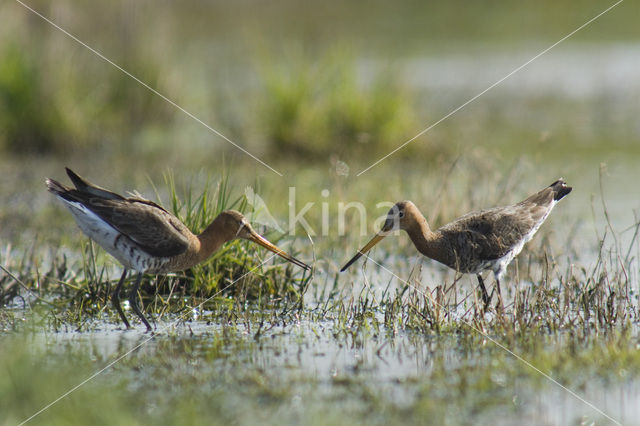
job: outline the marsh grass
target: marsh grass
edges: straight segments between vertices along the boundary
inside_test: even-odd
[[[141,292],[146,310],[161,320],[178,313],[186,318],[215,322],[264,310],[263,324],[277,323],[279,313],[304,312],[317,321],[332,321],[340,332],[348,333],[375,330],[393,333],[413,331],[434,335],[464,332],[481,333],[517,339],[528,337],[532,332],[554,334],[569,330],[596,333],[627,329],[638,321],[638,242],[639,226],[637,222],[619,235],[610,224],[588,244],[571,240],[581,227],[578,223],[571,226],[570,240],[559,243],[550,228],[545,227],[509,267],[503,289],[504,311],[499,315],[494,308],[484,314],[478,298],[475,280],[446,273],[428,274],[438,266],[426,260],[412,264],[403,259],[415,257],[407,238],[398,235],[394,252],[376,252],[371,255],[388,270],[369,262],[344,274],[337,273],[338,266],[330,257],[342,256],[360,243],[349,239],[315,238],[313,250],[327,255],[319,256],[314,275],[306,274],[251,243],[236,241],[224,245],[209,261],[186,272],[158,277],[145,276]],[[43,324],[83,326],[105,319],[118,322],[109,303],[109,295],[117,281],[120,270],[103,250],[84,239],[78,256],[59,250],[32,248],[23,252],[10,248],[4,251],[3,266],[24,284],[0,271],[1,297],[4,306],[22,307],[34,306],[47,315]],[[406,193],[425,198],[420,204],[428,206],[429,221],[436,226],[457,216],[461,212],[514,201],[512,193],[528,193],[518,176],[521,163],[514,164],[508,172],[498,176],[490,166],[480,166],[473,156],[440,165],[438,186],[414,185],[418,182],[432,180],[421,172],[389,185],[390,193],[398,185],[407,186]],[[200,232],[222,210],[232,208],[242,211],[252,220],[247,202],[230,184],[226,173],[219,179],[208,178],[189,183],[167,174],[163,185],[167,192],[156,191],[156,200],[168,200],[165,205],[195,232]],[[345,178],[332,182],[331,206],[355,193],[367,204],[375,205],[377,188],[359,181],[354,188]],[[300,253],[277,235],[268,232],[264,235],[296,256]],[[491,186],[473,185],[476,175],[488,176]],[[359,229],[358,218],[347,216],[346,229]],[[310,260],[313,256],[309,245],[300,257]],[[593,206],[608,215],[605,202]],[[494,280],[489,273],[485,279],[490,291]],[[466,174],[454,173],[459,168],[466,170]],[[301,186],[301,194],[310,195]]]
[[[549,253],[549,248],[542,249],[537,257],[532,251],[509,269],[503,293],[505,304],[503,309],[492,308],[490,312],[485,312],[474,279],[471,286],[461,286],[460,276],[455,276],[452,282],[421,282],[421,266],[410,273],[407,280],[397,277],[380,294],[365,285],[359,295],[352,296],[331,292],[326,305],[334,305],[327,311],[337,312],[338,322],[348,329],[358,324],[378,329],[383,328],[394,332],[412,330],[427,334],[467,333],[494,336],[511,341],[526,340],[533,334],[540,333],[553,335],[569,331],[581,336],[632,329],[639,319],[640,305],[637,293],[638,260],[628,255],[636,247],[635,237],[628,246],[621,250],[603,240],[598,243],[600,250],[594,264],[587,268],[570,264],[563,269],[560,262]],[[628,230],[637,234],[640,222]],[[498,296],[494,295],[493,306]],[[486,284],[493,279],[485,279]]]
[[[347,273],[333,276],[330,272],[316,279],[313,311],[318,320],[333,320],[341,332],[358,334],[362,330],[385,330],[392,333],[412,331],[433,335],[464,333],[485,334],[512,342],[520,339],[527,340],[533,334],[555,335],[570,332],[581,336],[630,330],[639,321],[640,303],[637,292],[640,267],[637,256],[640,224],[637,220],[621,233],[616,232],[610,223],[605,223],[606,229],[595,233],[593,239],[576,241],[574,236],[585,231],[580,223],[566,224],[568,241],[557,242],[550,227],[544,228],[509,267],[502,290],[505,303],[502,312],[494,308],[485,314],[480,302],[475,277],[467,278],[445,271],[441,274],[425,274],[424,269],[437,269],[437,264],[421,258],[410,264],[385,251],[372,252],[371,258]],[[459,211],[472,211],[486,206],[515,202],[512,194],[520,192],[517,163],[510,173],[506,173],[489,188],[463,194],[448,188],[461,185],[442,177],[442,191],[426,186],[423,191],[437,201],[428,205],[436,226],[458,215],[450,210],[453,205]],[[414,258],[416,254],[404,235],[388,237],[398,240],[392,251]],[[601,188],[600,202],[594,202],[594,208],[609,216],[604,192]],[[489,272],[484,278],[490,292],[494,277]],[[469,172],[470,182],[462,186],[477,189],[471,182],[475,172]],[[353,243],[346,251],[351,252],[363,243]],[[483,176],[492,171],[478,170]],[[351,228],[357,228],[357,223],[350,222]],[[466,171],[467,162],[461,165]],[[493,306],[498,298],[494,295]]]
[[[619,234],[610,227],[598,233],[590,246],[560,247],[546,227],[508,269],[504,312],[483,312],[474,289],[455,275],[424,279],[423,270],[434,266],[425,262],[393,270],[402,279],[380,274],[372,263],[349,274],[317,273],[312,278],[286,266],[262,266],[204,304],[199,305],[266,258],[263,250],[244,243],[229,244],[208,264],[184,274],[145,281],[142,293],[147,313],[153,313],[160,334],[148,346],[129,355],[110,372],[48,412],[42,419],[50,423],[99,418],[100,414],[124,405],[114,416],[124,424],[141,417],[164,425],[191,418],[196,423],[209,416],[247,424],[258,418],[292,424],[332,406],[332,415],[322,416],[318,424],[347,421],[420,423],[427,416],[437,422],[471,422],[494,411],[520,419],[530,400],[555,393],[546,378],[491,342],[496,341],[582,396],[594,387],[633,385],[640,374],[638,344],[637,253],[640,222]],[[59,252],[43,253],[35,248],[22,256],[12,249],[3,251],[2,262],[25,286],[1,271],[2,300],[7,303],[0,316],[5,335],[0,364],[13,374],[0,380],[0,388],[13,391],[0,405],[18,422],[134,345],[118,329],[118,349],[111,352],[73,340],[62,344],[48,343],[42,352],[40,343],[20,341],[23,331],[45,331],[44,335],[90,337],[119,322],[107,297],[120,274],[105,262],[101,249],[86,242],[79,257],[71,259]],[[201,230],[221,209],[232,208],[251,212],[224,177],[201,184],[177,184],[175,176],[166,175],[167,194],[157,196],[193,230]],[[477,194],[461,208],[473,208],[517,191],[507,178],[483,194]],[[454,204],[467,193],[443,191],[443,206],[433,213],[449,218],[448,204]],[[593,250],[593,262],[571,261],[578,250]],[[308,368],[330,364],[330,374]],[[408,366],[415,366],[415,372],[394,373]],[[388,254],[380,264],[394,264]],[[77,330],[97,330],[93,333],[72,333]],[[39,376],[29,374],[35,364]],[[319,242],[322,252],[329,242]]]
[[[266,298],[301,297],[305,285],[309,280],[309,275],[298,273],[293,265],[279,262],[270,253],[255,245],[245,241],[236,240],[224,245],[206,262],[193,268],[189,273],[178,279],[178,286],[174,290],[180,289],[183,293],[205,298],[211,297],[215,293],[223,296],[232,295],[239,296],[242,301]],[[234,196],[233,190],[229,185],[229,177],[227,173],[216,183],[206,180],[203,191],[195,194],[190,186],[183,191],[184,195],[180,198],[173,176],[169,174],[165,180],[170,191],[171,211],[191,230],[202,230],[211,223],[218,214],[225,210],[234,209],[249,216],[247,200],[244,195]],[[276,242],[280,241],[278,237],[268,234],[268,238]]]
[[[279,261],[260,265],[270,254],[243,241],[228,244],[205,265],[171,276],[145,278],[141,292],[146,311],[159,325],[155,340],[36,420],[44,424],[220,423],[254,424],[257,420],[281,424],[420,424],[521,422],[530,410],[565,413],[566,399],[550,393],[546,379],[488,340],[493,338],[582,395],[593,387],[622,405],[629,388],[637,393],[640,362],[638,347],[640,221],[636,218],[623,237],[609,224],[587,243],[573,241],[582,228],[575,225],[568,240],[559,243],[547,226],[508,269],[504,311],[483,313],[472,281],[445,273],[424,274],[438,267],[432,263],[407,261],[414,254],[406,238],[376,252],[376,258],[401,278],[396,279],[372,264],[338,275],[339,260],[357,244],[353,235],[313,240],[319,258],[314,276]],[[617,151],[623,158],[639,152],[632,106],[625,98],[604,93],[591,99],[563,100],[561,94],[523,100],[513,95],[489,97],[446,122],[388,163],[396,165],[356,181],[357,160],[385,153],[449,111],[457,99],[416,91],[402,80],[404,57],[428,57],[435,52],[469,54],[477,49],[519,51],[525,45],[548,45],[602,10],[603,4],[594,0],[571,6],[545,0],[544,4],[407,3],[399,8],[392,2],[369,4],[365,15],[360,4],[226,2],[165,8],[161,4],[96,3],[43,6],[41,11],[218,129],[233,126],[232,139],[271,155],[270,162],[308,161],[291,173],[303,187],[299,196],[318,201],[318,188],[332,188],[331,202],[361,200],[371,209],[381,196],[418,199],[430,222],[441,224],[469,210],[514,201],[509,194],[528,194],[527,180],[543,172],[523,173],[518,163],[507,173],[490,160],[526,157],[574,172]],[[98,169],[152,168],[209,166],[223,145],[209,149],[209,134],[189,129],[165,103],[13,3],[0,5],[0,64],[0,152],[17,166],[5,170],[0,283],[0,402],[1,424],[16,424],[134,346],[139,329],[123,334],[108,298],[122,271],[100,248],[72,234],[58,241],[52,225],[67,212],[40,207],[35,189],[13,183],[36,177],[42,192],[41,170],[16,155],[35,153],[61,158],[71,151]],[[248,209],[224,179],[183,187],[167,176],[169,190],[156,198],[198,232],[223,208]],[[573,41],[596,41],[595,52],[608,40],[637,41],[636,18],[627,1]],[[307,180],[312,161],[325,174],[330,155],[333,172],[338,158],[351,162],[351,175]],[[265,41],[268,58],[245,60],[255,52],[237,31],[250,29],[248,35]],[[577,411],[556,422],[597,423],[602,419]],[[299,51],[283,52],[284,38],[303,40]],[[353,39],[352,52],[322,46]],[[465,152],[462,166],[449,165],[450,153]],[[532,404],[544,394],[563,403]],[[358,229],[356,215],[347,218],[347,229]],[[290,17],[296,25],[272,32]],[[538,416],[530,423],[554,423]],[[301,259],[314,258],[305,246]],[[105,339],[116,349],[102,348]]]
[[[35,55],[31,54],[21,46],[14,43],[8,43],[0,48],[0,55],[3,65],[0,69],[0,133],[0,148],[9,152],[34,153],[55,151],[61,148],[61,141],[69,137],[70,130],[68,121],[63,115],[59,107],[51,102],[54,96],[46,86],[41,75],[41,65],[36,60]],[[43,103],[50,105],[44,112],[42,107]]]
[[[132,146],[126,141],[144,131],[159,128],[166,128],[174,112],[165,102],[158,102],[156,96],[118,71],[90,58],[74,57],[74,61],[60,57],[60,52],[74,44],[68,39],[49,35],[50,29],[37,24],[10,6],[3,5],[2,10],[5,26],[0,32],[0,61],[3,65],[0,69],[0,153],[13,156],[44,155],[58,156],[99,151],[121,155],[121,149],[129,152]],[[141,75],[152,85],[157,85],[160,68],[156,57],[146,54],[146,48],[127,42],[122,44],[118,60],[124,68]]]
[[[299,272],[294,266],[280,262],[278,257],[249,242],[236,240],[224,245],[204,263],[184,272],[157,277],[144,276],[140,292],[147,312],[158,314],[186,312],[188,318],[195,311],[230,306],[241,311],[254,304],[258,309],[285,301],[299,307],[311,278],[311,274]],[[6,250],[0,281],[0,300],[3,305],[33,309],[45,315],[37,321],[41,324],[47,324],[56,329],[66,323],[80,329],[108,312],[110,320],[118,321],[111,311],[110,296],[119,278],[121,268],[113,268],[113,263],[98,245],[85,240],[79,257],[72,261],[63,253],[52,251],[42,253],[33,247],[20,258],[9,246]],[[224,175],[218,180],[207,178],[203,190],[196,192],[189,183],[179,191],[172,174],[166,174],[166,182],[169,192],[169,209],[190,229],[200,233],[222,210],[235,209],[247,214],[247,202],[244,195],[234,197],[234,190],[229,185],[228,175]],[[280,241],[277,236],[266,234],[273,242]]]
[[[357,69],[355,56],[344,50],[315,53],[304,52],[300,47],[288,49],[284,54],[288,59],[284,61],[280,60],[281,54],[266,55],[261,66],[264,83],[263,125],[265,136],[275,153],[306,158],[313,158],[318,156],[356,154],[371,154],[389,150],[395,141],[409,138],[416,125],[410,91],[394,78],[391,71],[372,76],[368,82],[363,83]]]

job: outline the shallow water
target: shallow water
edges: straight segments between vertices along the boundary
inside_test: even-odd
[[[605,96],[610,99],[616,99],[616,105],[638,108],[637,103],[631,100],[640,92],[640,79],[636,71],[640,66],[640,43],[575,44],[561,45],[541,56],[492,89],[497,97],[524,98],[534,98],[540,96],[550,96],[573,100],[587,101]],[[489,46],[472,51],[456,52],[410,60],[406,64],[406,79],[412,87],[426,89],[442,96],[454,96],[460,93],[482,91],[533,58],[547,46],[519,48],[513,52],[498,51]]]
[[[331,321],[313,322],[304,320],[284,326],[275,326],[257,338],[243,326],[233,327],[224,332],[225,326],[196,322],[179,324],[168,322],[161,323],[153,337],[139,329],[123,331],[109,323],[96,323],[97,331],[80,333],[74,332],[40,333],[33,338],[35,348],[44,347],[50,359],[55,360],[82,353],[95,360],[95,372],[132,349],[136,349],[91,381],[104,385],[124,379],[129,393],[133,392],[144,402],[151,417],[162,415],[168,405],[179,405],[180,395],[172,391],[177,385],[183,394],[202,393],[203,397],[221,387],[226,389],[223,403],[229,407],[231,416],[244,425],[254,415],[260,415],[268,423],[293,424],[320,412],[331,402],[333,412],[308,423],[326,424],[340,418],[348,422],[378,423],[403,417],[410,423],[421,422],[420,414],[425,407],[433,411],[433,422],[451,424],[472,422],[479,424],[562,424],[588,422],[606,424],[610,422],[591,407],[555,384],[527,372],[527,367],[509,357],[496,357],[490,342],[484,341],[476,348],[465,347],[455,336],[427,336],[412,332],[389,333],[384,329],[350,334]],[[640,417],[640,379],[610,380],[586,374],[567,384],[567,388],[623,424],[638,424]],[[504,368],[514,363],[520,374],[513,376]],[[258,399],[245,399],[255,391]]]

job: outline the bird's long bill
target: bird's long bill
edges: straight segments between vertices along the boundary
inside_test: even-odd
[[[252,232],[249,237],[250,240],[254,242],[276,254],[290,262],[295,264],[301,267],[306,270],[310,270],[312,268],[310,266],[295,258],[287,254],[287,253],[276,246],[263,237],[257,234]]]
[[[343,272],[363,255],[384,238],[387,235],[380,233],[378,233],[360,250],[358,252],[350,261],[346,263],[340,271]]]

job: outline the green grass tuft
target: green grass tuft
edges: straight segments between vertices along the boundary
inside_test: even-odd
[[[397,77],[394,69],[372,71],[373,75],[368,76],[361,72],[364,67],[358,63],[355,56],[344,49],[321,54],[319,58],[310,53],[291,49],[284,54],[286,60],[282,60],[281,55],[268,55],[261,65],[259,74],[264,82],[262,113],[262,125],[264,135],[273,154],[297,157],[309,159],[329,156],[364,155],[368,156],[385,153],[411,137],[420,126],[415,117],[415,101],[409,90]],[[416,150],[410,146],[402,155],[411,155]]]

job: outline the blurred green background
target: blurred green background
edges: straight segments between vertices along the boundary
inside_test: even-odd
[[[556,2],[483,1],[399,2],[203,2],[159,3],[150,1],[94,3],[33,1],[29,5],[226,136],[262,158],[275,163],[299,160],[324,163],[331,155],[365,164],[387,153],[607,7],[602,1]],[[186,165],[212,166],[222,151],[242,162],[249,161],[231,145],[14,1],[1,5],[0,65],[0,148],[5,156],[43,155],[99,157],[117,161],[124,157],[171,167]],[[552,151],[600,153],[614,149],[638,151],[637,104],[628,89],[638,90],[638,3],[625,2],[398,153],[400,159],[418,158],[423,162],[449,157],[469,148],[480,148],[492,155],[504,152],[516,156]]]

